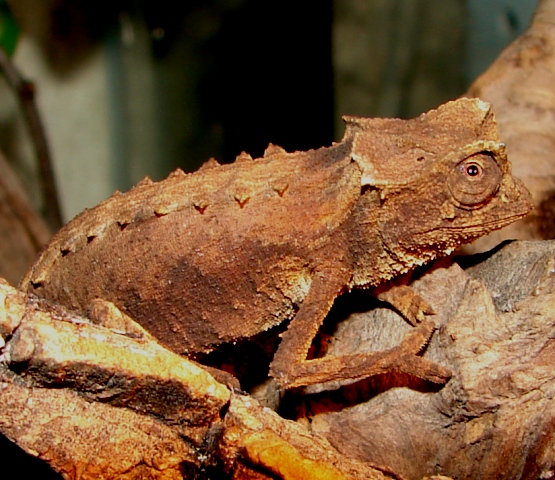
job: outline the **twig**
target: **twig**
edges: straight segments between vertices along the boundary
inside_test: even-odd
[[[30,82],[24,80],[4,51],[0,47],[0,69],[9,85],[16,93],[19,99],[29,130],[36,153],[39,165],[40,177],[43,193],[45,205],[45,217],[50,226],[55,230],[59,229],[62,224],[61,212],[56,188],[51,157],[43,126],[34,99],[34,85]]]
[[[12,170],[1,152],[0,153],[0,190],[5,197],[11,209],[27,233],[37,253],[45,245],[52,235],[43,219],[35,211],[26,197],[24,189],[16,175]]]

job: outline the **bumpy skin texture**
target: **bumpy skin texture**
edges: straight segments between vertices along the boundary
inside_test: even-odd
[[[434,330],[427,320],[412,331],[400,347],[387,352],[349,357],[305,360],[310,343],[336,297],[346,289],[377,285],[526,215],[531,208],[530,194],[511,174],[489,105],[478,100],[459,99],[412,120],[346,118],[347,128],[342,142],[313,151],[289,153],[270,145],[263,158],[253,160],[244,153],[230,166],[211,161],[192,175],[177,171],[161,182],[144,181],[126,194],[117,193],[93,209],[83,212],[55,236],[20,284],[22,288],[85,314],[93,298],[110,300],[177,353],[195,354],[209,351],[222,343],[248,337],[291,319],[269,371],[285,388],[342,378],[357,378],[397,369],[433,381],[444,382],[450,373],[416,355]]]

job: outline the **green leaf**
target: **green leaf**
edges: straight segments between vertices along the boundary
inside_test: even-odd
[[[19,34],[19,30],[12,14],[9,6],[5,0],[0,0],[0,47],[5,51],[8,56],[12,56],[16,47]]]

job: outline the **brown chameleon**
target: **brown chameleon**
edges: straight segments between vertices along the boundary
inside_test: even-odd
[[[232,165],[220,165],[212,159],[192,175],[177,171],[158,184],[146,179],[124,195],[118,192],[94,208],[85,211],[58,232],[20,283],[22,288],[84,314],[97,297],[112,302],[176,352],[193,356],[210,351],[223,343],[248,338],[290,319],[270,367],[270,373],[285,389],[340,379],[362,378],[388,371],[400,371],[442,384],[449,378],[449,371],[417,355],[433,333],[433,322],[424,319],[425,302],[398,301],[411,324],[423,319],[398,347],[384,352],[306,359],[312,341],[338,294],[355,287],[374,287],[524,216],[531,210],[531,194],[512,176],[503,144],[499,142],[491,106],[479,100],[459,99],[411,120],[345,117],[346,132],[342,141],[329,147],[303,152],[290,153],[271,145],[260,159],[242,153]],[[388,295],[387,300],[395,304],[396,295]]]

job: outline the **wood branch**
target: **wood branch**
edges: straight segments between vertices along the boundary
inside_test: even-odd
[[[61,227],[63,223],[56,186],[52,161],[48,144],[41,119],[34,99],[35,95],[35,88],[32,83],[24,80],[5,52],[0,47],[0,70],[3,74],[9,86],[13,89],[20,103],[37,157],[45,207],[45,217],[51,228],[55,230]]]
[[[51,234],[48,228],[42,219],[34,210],[20,181],[0,152],[0,276],[6,277],[10,282],[17,283],[32,263],[40,250],[50,238]]]
[[[74,392],[62,389],[32,388],[4,372],[1,379],[2,390],[1,395],[2,408],[0,418],[1,432],[29,453],[43,459],[66,478],[94,479],[103,478],[150,478],[181,479],[183,469],[195,471],[197,454],[173,429],[152,418],[140,415],[130,410],[118,408],[98,402],[88,402]]]
[[[438,329],[424,355],[451,369],[454,375],[446,386],[438,390],[402,377],[345,385],[332,395],[317,391],[298,401],[299,417],[310,425],[312,431],[325,435],[338,450],[362,461],[386,465],[406,479],[416,479],[431,473],[471,479],[527,479],[552,478],[555,465],[555,403],[554,399],[555,325],[555,242],[515,242],[502,248],[490,258],[480,262],[471,256],[465,261],[477,263],[464,271],[458,264],[439,263],[413,285],[433,306]],[[383,349],[398,342],[404,330],[411,329],[392,311],[381,308],[370,312],[363,312],[369,306],[359,299],[354,314],[340,324],[331,342],[328,353],[337,355],[367,350]]]
[[[541,0],[529,28],[507,48],[489,68],[469,88],[467,96],[476,96],[493,104],[501,138],[506,142],[508,155],[513,167],[513,173],[524,182],[533,195],[536,210],[526,218],[479,240],[471,247],[465,247],[464,251],[473,253],[487,250],[505,239],[555,239],[555,163],[552,158],[555,147],[555,43],[555,0]]]
[[[37,252],[42,248],[51,237],[51,233],[46,225],[37,214],[31,204],[27,196],[23,187],[2,153],[0,151],[0,190],[7,203],[21,224],[28,234],[29,238]]]
[[[338,453],[322,436],[309,433],[302,425],[282,418],[249,397],[233,393],[199,366],[163,348],[147,333],[127,318],[109,318],[121,327],[119,333],[98,325],[15,289],[4,283],[0,287],[0,332],[6,341],[2,351],[3,366],[0,370],[0,431],[27,452],[42,459],[67,479],[106,478],[199,478],[211,471],[214,476],[228,475],[232,478],[379,479],[389,478],[383,472]]]

